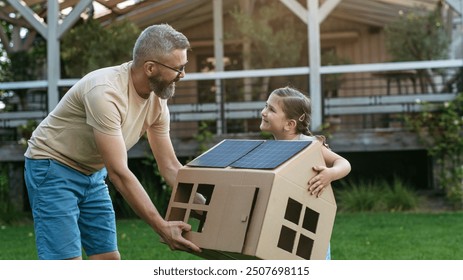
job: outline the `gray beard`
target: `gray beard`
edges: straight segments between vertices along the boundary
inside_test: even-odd
[[[175,82],[171,82],[167,83],[164,81],[158,76],[153,76],[155,77],[149,77],[150,89],[154,92],[156,96],[160,97],[162,99],[168,99],[174,96],[175,92]]]

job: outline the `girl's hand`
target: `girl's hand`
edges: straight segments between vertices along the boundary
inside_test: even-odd
[[[331,183],[330,168],[323,166],[315,166],[312,168],[315,172],[319,173],[308,181],[308,191],[309,191],[311,195],[315,195],[316,197],[320,197],[325,187],[329,185]]]

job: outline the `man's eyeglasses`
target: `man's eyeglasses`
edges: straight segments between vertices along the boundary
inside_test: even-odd
[[[148,60],[145,62],[153,62],[160,65],[172,70],[178,73],[177,76],[178,77],[184,70],[185,72],[185,65],[182,66],[178,69],[174,68],[162,63],[155,60]]]

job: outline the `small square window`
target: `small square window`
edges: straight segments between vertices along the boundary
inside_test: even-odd
[[[193,184],[189,183],[179,183],[177,187],[176,193],[174,198],[174,202],[187,203],[189,202],[191,195],[193,187]]]
[[[291,253],[293,249],[296,232],[293,230],[285,226],[282,226],[279,238],[278,244],[277,246],[282,249]]]
[[[318,223],[319,215],[321,215],[317,212],[307,207],[305,210],[304,218],[302,227],[307,230],[313,233],[316,233]]]
[[[189,224],[192,226],[191,231],[201,233],[204,227],[206,220],[207,216],[207,212],[205,211],[199,211],[191,210],[190,216],[188,220],[188,224]]]
[[[290,198],[289,197],[286,209],[284,218],[289,221],[297,225],[299,224],[300,216],[301,216],[302,204]]]
[[[300,256],[302,258],[306,259],[310,259],[311,253],[313,248],[314,242],[312,239],[303,235],[301,235],[298,243],[296,255]]]
[[[198,184],[197,193],[200,193],[206,199],[205,204],[205,205],[209,205],[211,200],[211,199],[214,189],[215,186],[210,184]]]
[[[174,207],[172,207],[170,211],[169,218],[168,216],[167,220],[172,221],[185,221],[186,209]]]

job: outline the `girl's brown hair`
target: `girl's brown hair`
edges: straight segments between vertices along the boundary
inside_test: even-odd
[[[298,90],[287,86],[288,87],[279,88],[270,93],[283,98],[280,99],[282,109],[288,119],[292,119],[296,121],[296,133],[305,135],[310,136],[314,136],[310,130],[311,118],[311,102],[310,98]],[[323,145],[329,148],[328,144],[326,142],[326,138],[322,135],[315,135],[316,138],[323,143]]]
[[[270,93],[280,97],[281,97],[281,106],[283,111],[288,119],[292,119],[296,121],[296,133],[301,134],[312,136],[312,134],[309,129],[311,121],[311,102],[308,97],[298,90],[290,87],[285,87],[283,88],[279,88]]]

